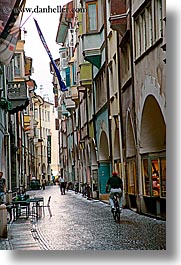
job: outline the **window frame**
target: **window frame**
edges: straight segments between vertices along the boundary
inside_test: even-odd
[[[150,1],[145,5],[140,7],[140,12],[137,11],[135,16],[134,17],[134,42],[135,60],[136,60],[140,57],[146,52],[160,40],[163,38],[163,5],[162,0],[153,0],[155,1]]]
[[[147,28],[147,30],[148,28],[146,37],[147,39],[147,44],[146,49],[149,49],[153,44],[153,39],[154,35],[153,28],[153,9],[151,3],[145,7],[145,16]]]
[[[155,198],[155,197],[166,198],[166,157],[162,155],[158,155],[154,154],[152,155],[142,156],[141,160],[142,170],[142,181],[143,187],[142,185],[143,196],[145,196]],[[157,163],[158,177],[160,186],[159,193],[155,193],[153,189],[153,179],[152,181],[153,170],[152,163],[154,160],[158,162]],[[147,193],[146,191],[145,178],[143,161],[147,161],[148,168],[147,169],[147,180],[148,184]],[[164,161],[165,165],[165,171],[164,182],[164,186],[163,184],[163,176],[161,167],[161,161]],[[164,190],[163,188],[164,187]]]
[[[16,52],[14,55],[14,61],[13,65],[14,71],[14,78],[21,78],[23,76],[22,71],[22,53],[20,52]],[[18,60],[15,58],[18,58],[19,56],[19,64],[18,68],[19,70],[19,74],[16,74],[15,65],[15,60]]]
[[[98,32],[98,2],[96,1],[89,1],[91,2],[87,2],[86,5],[86,11],[87,9],[86,16],[86,31],[87,33],[91,33]],[[90,29],[89,18],[89,10],[88,12],[89,8],[89,5],[95,5],[96,7],[96,23],[97,21],[96,29],[92,30]]]
[[[137,194],[137,190],[136,175],[136,161],[135,157],[131,159],[129,158],[127,161],[127,172],[128,188],[128,194],[136,195]],[[134,173],[131,176],[130,172]]]
[[[163,9],[162,0],[155,0],[154,3],[154,24],[155,22],[154,29],[154,35],[155,41],[156,41],[163,37],[163,11],[162,11]]]

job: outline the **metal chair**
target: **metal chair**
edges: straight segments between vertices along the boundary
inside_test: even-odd
[[[44,211],[44,208],[48,208],[49,214],[51,218],[52,216],[51,209],[50,208],[50,204],[51,196],[49,196],[47,203],[47,205],[41,205],[40,208],[43,208]],[[45,214],[45,213],[44,212],[44,214]]]
[[[47,205],[41,205],[38,203],[37,205],[37,203],[32,206],[32,217],[36,217],[36,219],[40,218],[42,215],[42,210],[43,208],[43,212],[45,216],[44,208],[48,208],[49,214],[51,218],[52,216],[52,214],[50,208],[50,204],[51,196],[49,196],[48,200]]]

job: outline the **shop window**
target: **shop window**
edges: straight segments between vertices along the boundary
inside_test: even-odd
[[[150,195],[150,182],[149,178],[148,165],[148,159],[144,159],[142,160],[143,174],[143,195],[151,196]]]
[[[87,11],[86,16],[86,20],[87,32],[92,32],[97,31],[98,25],[97,7],[97,1],[95,2],[88,2],[86,5],[86,9]]]
[[[152,196],[159,196],[160,194],[160,178],[159,169],[158,160],[151,160],[151,173],[152,189]]]
[[[166,159],[162,157],[153,158],[153,157],[142,158],[143,186],[143,195],[148,196],[157,196],[166,197]]]
[[[160,167],[161,183],[161,195],[162,197],[166,197],[166,161],[165,159],[161,159],[160,162]]]
[[[123,177],[122,174],[122,165],[119,159],[117,162],[115,159],[114,164],[114,171],[116,171],[117,172],[119,177],[122,178]]]
[[[134,160],[130,161],[128,161],[127,165],[127,169],[128,185],[128,193],[131,194],[136,194],[136,165]]]

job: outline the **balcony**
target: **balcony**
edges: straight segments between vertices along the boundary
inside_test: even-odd
[[[70,88],[69,90],[65,92],[65,97],[64,101],[66,110],[70,112],[75,109],[75,103],[72,99],[72,92]]]
[[[65,104],[63,104],[61,105],[61,109],[60,113],[65,116],[67,117],[71,114],[67,111]]]
[[[8,100],[10,101],[12,105],[12,109],[10,111],[12,114],[16,112],[20,111],[24,109],[28,106],[29,102],[29,100],[27,94],[27,87],[25,81],[16,81],[14,82],[8,82],[8,86],[7,95]]]
[[[117,31],[122,35],[124,35],[125,32],[127,27],[127,22],[128,14],[126,6],[126,0],[111,0],[110,3],[110,14],[111,14],[109,19],[111,26],[112,29]]]
[[[72,99],[75,103],[77,105],[79,101],[78,91],[77,86],[72,86],[71,89],[71,97]]]
[[[85,34],[82,35],[82,39],[83,53],[84,59],[94,65],[99,69],[101,66],[102,48],[104,40],[104,32],[103,27],[102,30],[100,32]]]
[[[81,86],[91,85],[92,83],[92,64],[88,63],[82,63],[84,64],[80,64],[80,82]]]
[[[61,12],[60,18],[59,20],[59,24],[56,38],[56,42],[59,43],[64,43],[66,40],[67,32],[69,24],[74,17],[74,12],[69,12],[66,10],[72,10],[73,8],[73,1],[70,1],[70,2],[64,5],[63,7],[66,12]]]

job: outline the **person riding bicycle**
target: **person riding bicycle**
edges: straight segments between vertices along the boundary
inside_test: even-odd
[[[113,201],[114,193],[118,193],[119,195],[119,201],[120,213],[122,210],[122,197],[123,183],[121,178],[119,177],[117,172],[113,172],[112,175],[113,176],[109,178],[106,185],[106,192],[108,192],[109,185],[111,189],[110,188],[110,193],[109,200],[112,212],[114,209],[114,203]]]

